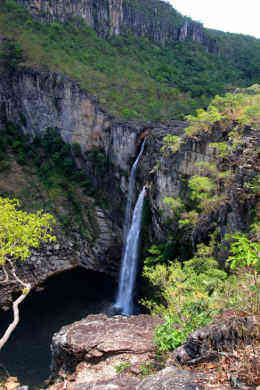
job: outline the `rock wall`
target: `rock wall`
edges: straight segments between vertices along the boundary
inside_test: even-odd
[[[150,128],[150,134],[146,143],[146,148],[138,172],[138,184],[150,183],[149,199],[152,222],[150,229],[150,239],[167,240],[169,232],[176,233],[176,226],[170,224],[166,225],[165,220],[170,217],[169,210],[164,204],[165,197],[183,197],[187,191],[187,181],[193,175],[200,174],[200,169],[195,163],[204,161],[212,163],[216,162],[216,156],[209,144],[221,140],[221,132],[217,130],[210,135],[199,140],[191,140],[183,145],[178,153],[171,153],[167,156],[162,155],[163,137],[169,133],[182,137],[187,123],[172,120],[167,124],[133,124],[125,122],[118,122],[103,110],[94,97],[90,95],[75,82],[64,76],[46,71],[38,71],[22,68],[8,77],[0,79],[0,128],[8,121],[19,123],[24,132],[33,136],[49,128],[58,128],[65,142],[71,144],[75,142],[79,143],[83,154],[95,147],[104,152],[109,162],[109,173],[98,183],[103,188],[108,204],[107,208],[97,207],[93,202],[93,213],[98,233],[90,244],[76,231],[71,235],[71,248],[67,248],[65,239],[60,245],[60,251],[44,249],[38,256],[34,254],[34,262],[24,266],[29,278],[33,277],[34,284],[51,274],[79,264],[91,269],[115,274],[119,268],[124,207],[127,193],[127,176],[143,135],[148,133],[147,129]],[[238,188],[248,181],[253,171],[251,167],[238,170],[236,186],[231,192],[229,200],[219,208],[210,213],[194,230],[192,238],[197,242],[206,241],[215,224],[220,228],[220,240],[228,232],[247,229],[250,217],[249,211],[254,207],[254,200],[249,198],[241,201]],[[245,139],[245,146],[252,142]],[[82,170],[87,167],[83,161]],[[5,291],[2,295],[7,296]]]
[[[71,268],[80,265],[85,268],[116,275],[119,269],[120,261],[123,214],[127,193],[127,178],[131,163],[137,153],[138,137],[142,130],[142,126],[134,128],[130,124],[117,122],[103,110],[95,99],[73,81],[61,75],[45,71],[37,71],[25,68],[0,79],[0,129],[9,121],[20,124],[23,132],[33,136],[44,131],[48,128],[58,128],[64,141],[71,144],[76,142],[80,144],[83,155],[94,147],[105,153],[109,162],[109,171],[104,180],[99,182],[106,196],[108,206],[103,208],[92,201],[91,211],[92,216],[88,224],[91,238],[91,243],[77,231],[72,230],[69,238],[58,232],[57,245],[42,246],[40,250],[34,252],[29,262],[19,267],[19,274],[25,279],[29,279],[34,286],[51,275]],[[4,306],[13,289],[13,284],[1,288],[0,297],[0,304]],[[87,169],[88,161],[86,161],[80,168]],[[93,229],[93,219],[95,224],[95,234],[91,233]]]
[[[147,141],[147,149],[142,161],[140,174],[146,182],[150,183],[149,199],[151,208],[153,229],[151,233],[158,240],[167,240],[169,232],[176,233],[176,225],[169,222],[172,216],[169,207],[163,203],[166,197],[180,198],[185,201],[188,195],[188,180],[195,175],[201,175],[203,168],[197,163],[206,162],[214,165],[218,162],[216,151],[209,145],[213,142],[224,142],[227,134],[217,127],[212,133],[198,138],[185,141],[178,152],[174,153],[170,152],[166,155],[162,153],[163,139],[168,133],[182,138],[187,123],[179,121],[171,121],[166,125],[162,124],[151,129],[151,135]],[[194,242],[207,242],[208,237],[215,229],[217,225],[219,229],[219,241],[223,239],[226,233],[234,233],[238,231],[247,231],[252,219],[249,212],[257,206],[255,196],[243,195],[241,191],[255,174],[257,163],[247,158],[246,164],[239,160],[241,156],[237,155],[230,163],[229,169],[232,169],[232,184],[225,200],[213,210],[207,214],[203,215],[200,221],[193,231],[192,238]],[[244,151],[249,145],[253,146],[258,140],[244,135]],[[219,257],[224,259],[224,254],[219,249]],[[252,151],[252,160],[254,155]]]
[[[120,32],[120,26],[122,22],[122,0],[82,0],[78,1],[70,0],[16,0],[30,10],[31,13],[42,21],[47,22],[51,22],[58,21],[62,23],[72,19],[81,18],[90,26],[96,29],[100,35],[104,36],[111,35],[118,35]]]
[[[213,52],[217,51],[216,41],[206,35],[202,24],[183,17],[175,11],[171,5],[163,1],[157,0],[150,1],[145,0],[66,0],[15,0],[19,3],[28,8],[32,15],[43,22],[51,22],[58,21],[63,23],[69,20],[77,23],[78,18],[83,19],[87,24],[95,29],[100,36],[107,37],[115,35],[119,35],[124,31],[129,30],[136,35],[145,37],[149,39],[164,45],[166,41],[191,39],[205,46],[209,52]]]
[[[95,147],[104,149],[109,156],[112,164],[119,169],[127,170],[129,159],[135,157],[138,133],[141,129],[136,129],[125,123],[118,123],[99,106],[98,102],[75,82],[63,75],[44,71],[36,71],[25,67],[16,72],[0,79],[0,126],[9,120],[20,124],[24,132],[33,136],[49,128],[60,128],[61,136],[67,144],[79,143],[83,153]],[[21,120],[21,114],[26,120]]]

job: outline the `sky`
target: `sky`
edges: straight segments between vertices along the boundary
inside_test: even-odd
[[[202,22],[205,27],[219,30],[227,32],[238,33],[250,35],[260,39],[260,0],[168,0],[168,2],[172,4],[175,9],[184,15],[192,18],[193,20]]]

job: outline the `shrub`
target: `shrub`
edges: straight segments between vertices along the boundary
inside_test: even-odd
[[[227,277],[226,272],[218,269],[218,263],[212,256],[213,246],[199,245],[197,251],[196,256],[189,261],[185,261],[183,265],[178,262],[172,262],[167,265],[161,264],[154,266],[145,265],[143,274],[158,290],[153,299],[143,300],[142,303],[154,314],[162,316],[165,320],[164,324],[159,326],[155,334],[155,341],[159,351],[171,350],[184,342],[187,335],[198,327],[205,325],[209,322],[218,309],[218,302],[216,302],[216,296],[223,286]]]

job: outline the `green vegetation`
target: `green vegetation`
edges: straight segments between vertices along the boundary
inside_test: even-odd
[[[51,214],[45,214],[41,211],[34,213],[27,213],[26,211],[18,210],[20,203],[17,199],[0,198],[0,265],[4,279],[0,280],[0,285],[4,285],[10,283],[15,283],[18,288],[22,290],[21,295],[13,302],[13,312],[14,318],[0,339],[0,350],[2,349],[19,322],[19,304],[26,298],[32,287],[29,282],[24,282],[16,273],[16,266],[18,261],[23,261],[27,260],[31,253],[32,248],[38,248],[41,242],[51,242],[56,240],[55,236],[51,234],[52,230],[52,225],[56,222]]]
[[[209,324],[217,313],[231,308],[239,312],[250,314],[258,313],[260,309],[258,275],[260,263],[260,247],[252,235],[250,240],[246,235],[238,233],[230,236],[232,256],[227,259],[226,270],[220,269],[218,263],[214,258],[215,243],[213,235],[209,246],[198,244],[196,255],[182,264],[177,260],[156,265],[146,262],[143,273],[144,275],[156,289],[153,298],[141,301],[153,314],[158,315],[164,318],[165,322],[156,329],[155,340],[159,353],[172,350],[182,344],[190,333],[200,327]],[[233,274],[228,275],[227,270],[230,262]],[[158,262],[161,262],[161,252],[158,251]]]
[[[200,245],[194,258],[182,264],[178,261],[151,266],[144,266],[144,276],[148,278],[152,284],[158,288],[155,298],[143,302],[150,310],[154,314],[162,316],[166,319],[165,323],[157,328],[156,335],[156,342],[160,352],[173,349],[183,343],[189,333],[199,327],[207,324],[211,319],[216,310],[217,306],[216,293],[214,289],[221,288],[227,276],[225,272],[218,269],[217,261],[212,256],[214,246],[208,247],[204,245]]]
[[[238,232],[220,237],[220,228],[212,217],[211,236],[204,237],[204,244],[197,244],[195,256],[187,258],[175,249],[165,254],[165,244],[152,245],[144,262],[145,266],[143,273],[152,286],[152,297],[142,302],[149,311],[164,318],[164,323],[158,327],[155,333],[155,341],[159,352],[166,352],[180,346],[192,331],[211,322],[216,315],[231,309],[235,315],[251,315],[260,312],[259,292],[260,248],[259,242],[260,232],[259,216],[253,207],[249,216],[245,216],[252,225],[249,233]],[[257,133],[260,121],[260,88],[258,84],[246,89],[227,94],[223,97],[217,96],[212,100],[208,109],[197,111],[197,115],[187,117],[191,124],[186,130],[184,139],[169,135],[163,139],[164,143],[162,150],[165,158],[170,153],[181,151],[184,143],[189,142],[191,138],[199,140],[206,136],[206,142],[215,157],[215,162],[201,161],[195,164],[198,173],[185,179],[186,190],[181,193],[179,198],[166,197],[164,203],[170,217],[167,222],[174,231],[174,237],[181,242],[180,237],[186,235],[191,237],[196,228],[201,229],[200,222],[217,212],[221,207],[231,205],[235,201],[245,205],[247,201],[256,206],[256,198],[259,194],[259,178],[256,167],[259,150],[257,146]],[[216,134],[219,142],[209,142]],[[167,244],[171,242],[173,234],[170,232]]]
[[[150,362],[145,362],[147,363],[142,363],[141,366],[141,372],[142,378],[144,378],[148,376],[156,373],[156,368],[154,364]]]
[[[30,212],[43,209],[53,214],[64,231],[68,233],[75,227],[89,240],[94,239],[98,233],[92,210],[93,206],[89,198],[95,194],[96,202],[102,202],[102,195],[94,185],[91,174],[77,168],[74,159],[74,154],[79,158],[88,158],[96,175],[102,177],[106,172],[107,162],[102,152],[96,149],[90,150],[85,157],[75,144],[72,148],[64,142],[56,129],[48,129],[40,135],[35,136],[33,140],[29,140],[28,136],[23,135],[19,126],[9,123],[0,134],[0,194],[11,197],[13,193],[2,191],[7,186],[11,176],[19,174],[13,171],[13,158],[21,166],[22,176],[31,178],[25,183],[21,180],[22,186],[14,186],[15,196],[21,199]]]
[[[15,199],[0,198],[0,220],[1,224],[0,235],[1,250],[0,255],[0,265],[5,268],[6,262],[9,262],[9,256],[12,258],[10,261],[15,261],[19,259],[25,261],[30,255],[32,246],[33,248],[39,247],[39,241],[52,241],[56,238],[50,234],[52,230],[51,226],[55,221],[53,217],[49,214],[45,214],[41,211],[34,213],[29,213],[17,209],[20,205],[19,201]]]
[[[177,28],[180,27],[184,24],[185,20],[190,19],[183,16],[177,11],[171,7],[171,12],[169,12],[169,4],[165,2],[166,3],[161,2],[158,8],[158,0],[141,0],[143,1],[135,0],[124,0],[129,6],[135,10],[141,11],[144,17],[146,17],[153,21],[158,22],[158,20],[163,20],[165,25],[170,24],[174,24]],[[154,9],[157,9],[155,14]]]
[[[146,119],[162,120],[170,118],[182,119],[200,107],[206,107],[211,96],[224,93],[228,88],[243,87],[260,81],[259,69],[260,47],[259,40],[252,38],[234,35],[226,35],[232,47],[227,44],[221,34],[216,34],[217,41],[223,46],[222,55],[208,53],[204,47],[192,41],[178,42],[168,42],[165,48],[155,44],[142,37],[136,37],[127,32],[120,36],[107,40],[97,37],[96,32],[84,23],[79,21],[62,25],[58,23],[45,24],[32,20],[27,11],[12,0],[3,0],[0,12],[0,34],[8,38],[15,48],[13,61],[19,66],[22,52],[25,66],[37,67],[47,66],[50,70],[60,72],[78,80],[81,85],[98,98],[101,103],[111,114],[124,119]],[[184,18],[173,10],[172,14],[167,16],[162,6],[160,17],[174,20],[177,26],[183,23]],[[243,47],[243,58],[238,61],[239,47]],[[131,0],[133,7],[144,4]],[[144,12],[149,13],[149,7],[144,7]]]
[[[116,372],[119,373],[120,373],[131,366],[131,363],[129,362],[123,362],[121,363],[116,366],[115,367]]]
[[[20,46],[19,43],[12,41],[4,40],[1,45],[0,50],[0,69],[4,72],[11,72],[15,70],[18,65],[24,61],[23,54]]]
[[[216,96],[211,102],[207,109],[201,109],[197,110],[197,116],[189,115],[185,118],[192,124],[186,129],[185,133],[187,137],[193,137],[205,132],[210,133],[216,124],[220,121],[222,128],[226,128],[235,122],[234,131],[232,134],[235,142],[236,130],[242,131],[247,126],[254,130],[260,130],[260,85],[256,84],[247,89],[242,90],[235,93],[227,93],[224,97]],[[220,146],[222,152],[226,151],[227,147],[222,143]],[[237,147],[237,139],[236,141],[233,147]],[[216,142],[213,146],[217,146]]]
[[[241,199],[248,199],[255,196],[259,190],[259,181],[253,172],[257,159],[258,152],[257,143],[257,133],[260,128],[260,86],[256,84],[246,89],[241,89],[232,94],[228,92],[224,97],[215,96],[207,109],[198,109],[196,115],[190,115],[185,118],[191,123],[185,130],[185,135],[183,139],[169,134],[163,139],[164,145],[161,150],[166,158],[170,153],[179,152],[185,143],[192,139],[198,140],[204,137],[216,137],[220,138],[218,142],[209,142],[209,151],[216,155],[215,163],[202,161],[195,163],[198,173],[187,180],[187,188],[183,199],[168,197],[163,202],[167,206],[173,222],[177,217],[179,228],[191,226],[195,227],[199,220],[201,215],[207,214],[229,202],[229,193],[234,186],[237,170],[245,166],[252,169],[252,175],[251,182],[243,184],[239,195]]]

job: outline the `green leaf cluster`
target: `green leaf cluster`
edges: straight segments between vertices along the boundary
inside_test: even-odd
[[[146,263],[143,273],[155,289],[152,298],[142,301],[152,314],[161,316],[165,322],[157,328],[155,334],[155,342],[160,352],[172,350],[182,344],[190,333],[200,327],[208,324],[218,312],[231,308],[239,312],[253,314],[259,312],[259,282],[260,248],[259,244],[240,232],[225,238],[231,245],[230,251],[231,255],[227,261],[227,265],[231,264],[231,269],[235,274],[228,274],[225,270],[221,269],[213,254],[215,249],[215,241],[213,235],[209,246],[199,244],[195,256],[182,264],[176,260],[175,262],[166,262],[159,264]],[[161,253],[157,250],[157,256],[161,257]]]
[[[259,130],[260,116],[260,98],[259,85],[255,85],[247,89],[241,91],[243,92],[227,93],[222,97],[218,95],[214,97],[207,109],[201,109],[197,110],[196,115],[190,115],[186,116],[186,120],[192,124],[189,127],[185,129],[185,133],[186,137],[195,137],[205,132],[210,133],[215,125],[218,123],[221,129],[221,126],[225,128],[232,123],[236,123],[237,125],[236,129],[240,128],[240,130],[248,126],[255,130]],[[235,137],[238,133],[234,131],[233,136]]]
[[[56,221],[52,215],[39,211],[35,213],[28,213],[18,209],[21,203],[16,199],[0,198],[0,264],[4,265],[9,257],[12,260],[20,260],[25,261],[30,256],[32,248],[38,248],[41,241],[46,242],[50,242],[55,241],[55,236],[51,234],[52,232],[52,227],[55,222]]]
[[[155,340],[159,351],[169,350],[173,349],[182,343],[190,332],[200,326],[206,325],[210,320],[217,309],[217,302],[215,302],[216,290],[221,290],[227,277],[226,272],[219,269],[217,261],[212,256],[212,247],[203,245],[199,245],[197,251],[196,256],[182,264],[179,262],[174,262],[155,265],[146,265],[143,272],[144,276],[158,289],[153,299],[141,301],[153,314],[161,316],[165,319],[165,323],[157,328]]]
[[[238,232],[238,233],[232,235],[232,241],[230,250],[232,255],[227,260],[230,264],[231,269],[234,270],[240,267],[251,267],[257,271],[260,271],[260,244],[256,242],[251,241],[246,235]]]

